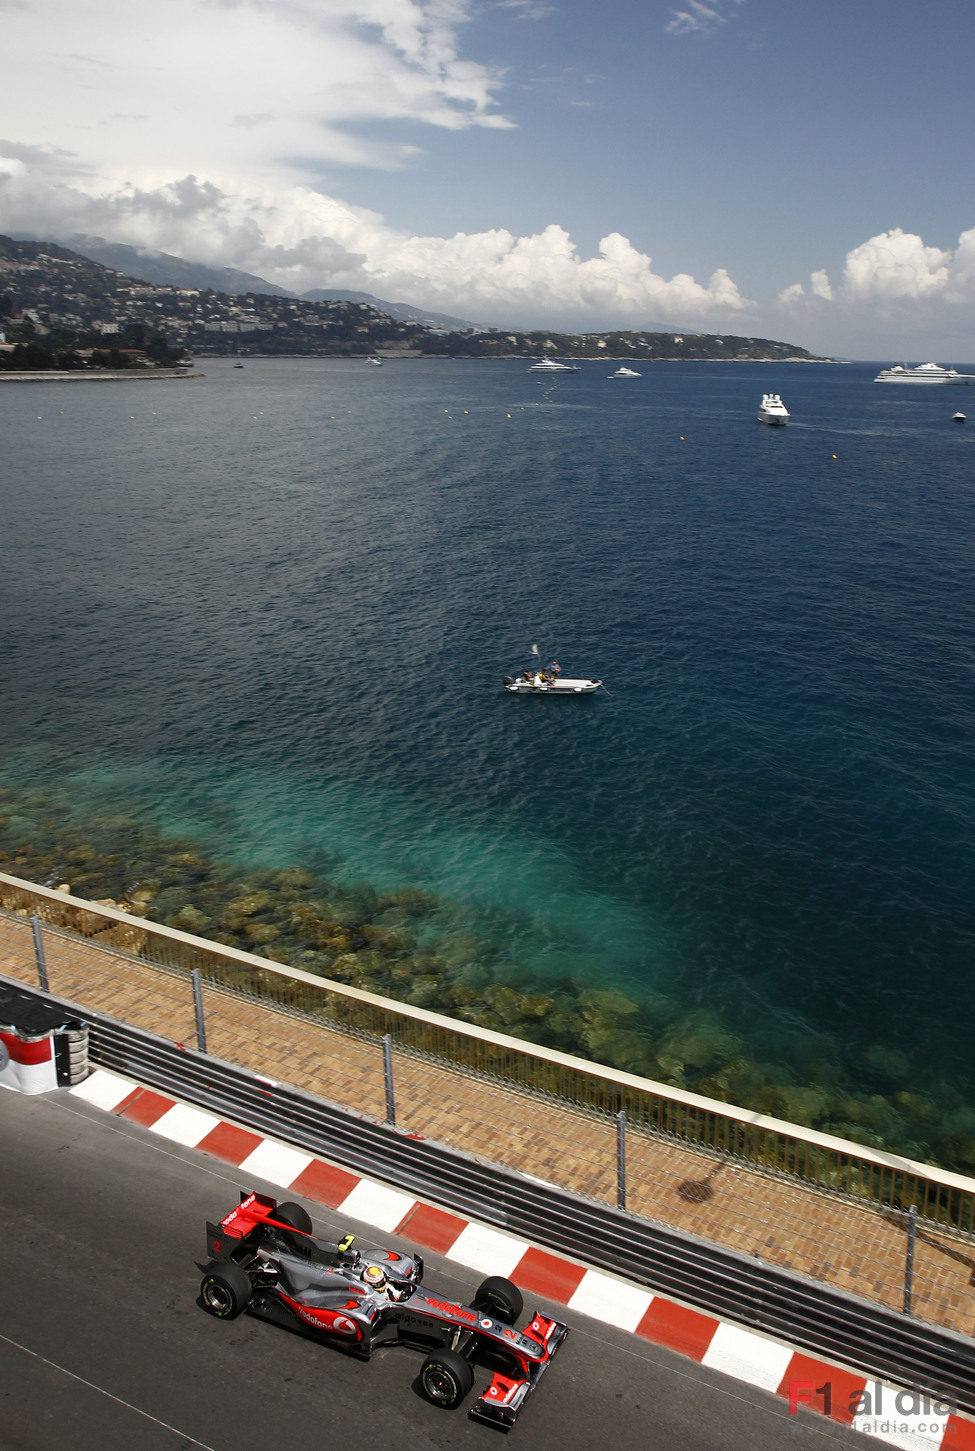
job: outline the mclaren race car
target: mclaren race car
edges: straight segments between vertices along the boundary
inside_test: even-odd
[[[337,1244],[315,1237],[311,1219],[302,1206],[253,1193],[242,1193],[240,1204],[218,1223],[206,1223],[208,1261],[201,1284],[201,1304],[212,1315],[225,1320],[246,1311],[369,1358],[374,1348],[391,1343],[407,1343],[425,1351],[418,1381],[426,1398],[440,1407],[458,1407],[473,1387],[475,1359],[491,1367],[492,1381],[471,1407],[470,1416],[508,1430],[567,1335],[567,1326],[536,1312],[522,1331],[514,1327],[524,1311],[519,1289],[502,1276],[484,1279],[469,1306],[422,1286],[423,1258],[386,1250],[359,1252],[350,1233]]]

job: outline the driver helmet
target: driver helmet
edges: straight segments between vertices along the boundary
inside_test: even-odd
[[[363,1280],[370,1291],[381,1292],[386,1288],[387,1281],[383,1269],[378,1265],[368,1265],[363,1272]]]

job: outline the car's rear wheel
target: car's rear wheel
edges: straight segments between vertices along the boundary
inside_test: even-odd
[[[313,1233],[313,1222],[304,1207],[294,1202],[287,1201],[278,1205],[271,1216],[275,1221],[308,1234]]]
[[[420,1382],[425,1397],[434,1404],[449,1409],[458,1406],[471,1390],[474,1382],[474,1373],[469,1363],[461,1354],[448,1348],[442,1348],[430,1353],[421,1367]]]
[[[206,1310],[218,1318],[230,1319],[240,1314],[246,1307],[252,1297],[252,1285],[247,1272],[239,1265],[232,1261],[212,1263],[205,1272],[201,1284],[201,1299]]]
[[[521,1292],[515,1285],[504,1277],[492,1276],[484,1280],[480,1285],[473,1301],[473,1308],[484,1311],[496,1319],[512,1326],[522,1315],[524,1304]]]

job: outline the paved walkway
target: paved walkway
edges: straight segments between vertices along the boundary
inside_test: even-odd
[[[899,1310],[903,1303],[906,1235],[891,1214],[839,1199],[684,1146],[630,1131],[627,1140],[627,1208],[634,1213]],[[394,1051],[396,1115],[398,1127],[561,1186],[599,1202],[616,1203],[616,1124],[608,1120]],[[207,1047],[214,1055],[378,1119],[386,1118],[382,1053],[377,1045],[222,990],[204,989]],[[194,1007],[188,980],[95,942],[45,930],[45,952],[51,993],[180,1043],[196,1046]],[[913,1312],[920,1318],[970,1336],[975,1333],[975,1243],[923,1228],[919,1232],[915,1258]],[[0,973],[36,986],[33,940],[29,921],[0,914]]]

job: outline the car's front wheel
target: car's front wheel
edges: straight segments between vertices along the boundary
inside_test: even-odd
[[[512,1282],[501,1276],[492,1276],[484,1280],[480,1285],[473,1301],[473,1308],[483,1311],[505,1324],[512,1325],[521,1317],[524,1307],[523,1297],[520,1291]]]
[[[230,1319],[240,1314],[246,1307],[252,1297],[252,1285],[247,1272],[239,1265],[232,1261],[212,1263],[205,1272],[201,1284],[201,1297],[205,1310],[218,1318]]]
[[[450,1409],[459,1405],[471,1390],[474,1382],[474,1373],[469,1363],[461,1354],[448,1348],[443,1348],[430,1353],[421,1367],[420,1382],[425,1397],[434,1404]]]

